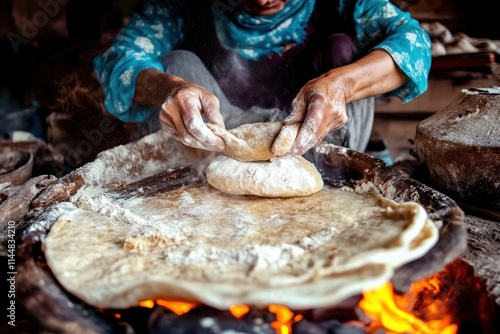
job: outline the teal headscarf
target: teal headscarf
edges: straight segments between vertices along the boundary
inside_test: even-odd
[[[250,59],[256,59],[262,56],[272,53],[281,53],[286,45],[292,43],[300,43],[306,36],[305,28],[314,8],[315,0],[291,0],[286,3],[281,11],[275,14],[266,16],[253,14],[245,9],[241,1],[236,7],[231,7],[229,3],[234,3],[234,0],[218,0],[212,3],[212,9],[215,19],[215,26],[217,35],[221,43],[226,49],[238,51],[243,56]],[[221,1],[226,6],[221,6]]]

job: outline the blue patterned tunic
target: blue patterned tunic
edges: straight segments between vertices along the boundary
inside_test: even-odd
[[[96,75],[105,92],[104,104],[107,110],[122,121],[141,121],[154,113],[154,109],[132,103],[137,75],[144,69],[164,70],[161,59],[163,54],[180,47],[184,40],[186,33],[187,0],[146,0],[142,12],[133,15],[128,25],[122,29],[109,49],[95,58],[94,63]],[[430,39],[417,21],[386,0],[331,0],[336,17],[347,21],[358,48],[368,51],[376,49],[386,50],[409,79],[406,84],[390,93],[407,102],[426,91],[431,60],[431,50]],[[241,1],[227,0],[215,0],[211,4],[216,36],[223,47],[236,52],[248,59],[256,60],[269,54],[282,52],[286,45],[300,43],[306,37],[305,28],[313,12],[316,0],[290,0],[279,13],[268,16],[251,15],[240,5]]]

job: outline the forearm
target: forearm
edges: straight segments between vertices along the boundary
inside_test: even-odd
[[[351,64],[330,71],[326,75],[332,75],[342,80],[345,87],[346,103],[389,92],[401,86],[407,82],[408,78],[399,68],[388,53],[383,50],[374,50],[363,58]]]
[[[134,93],[133,102],[145,106],[160,107],[178,84],[178,83],[183,82],[182,78],[172,75],[170,75],[155,69],[147,69],[140,72],[137,77],[136,84],[136,88]]]

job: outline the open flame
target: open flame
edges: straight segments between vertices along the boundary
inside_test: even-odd
[[[232,305],[229,310],[232,315],[236,318],[239,319],[241,318],[249,312],[250,310],[249,306],[245,305]]]
[[[367,332],[372,334],[382,330],[388,334],[407,333],[430,334],[457,334],[458,328],[447,307],[448,300],[453,297],[447,289],[440,284],[440,276],[437,274],[414,283],[406,294],[400,295],[394,292],[391,283],[387,283],[377,289],[363,292],[363,298],[358,305],[372,321],[366,327]],[[276,320],[271,323],[272,328],[279,334],[292,334],[292,325],[304,319],[301,314],[295,314],[289,309],[281,305],[270,305],[267,310],[276,316]],[[138,306],[152,308],[156,305],[163,306],[178,315],[185,314],[200,304],[157,299],[159,300],[148,300],[141,302]],[[250,307],[246,305],[232,305],[228,311],[236,318],[240,319],[250,312]]]
[[[173,301],[168,301],[160,299],[155,300],[157,301],[150,300],[146,300],[139,303],[139,307],[153,308],[155,304],[155,303],[168,309],[175,313],[177,315],[182,315],[188,312],[192,309],[198,306],[200,304],[183,302]]]
[[[275,329],[278,334],[288,334],[292,333],[292,325],[297,322],[303,319],[303,315],[295,315],[292,311],[285,307],[280,305],[269,305],[268,310],[276,315],[276,320],[271,323],[271,327]]]
[[[435,276],[430,278],[422,280],[412,285],[410,289],[406,294],[401,296],[394,294],[392,284],[388,282],[380,288],[362,293],[363,297],[358,306],[373,320],[370,324],[367,329],[369,333],[374,333],[381,329],[388,331],[388,333],[411,333],[434,334],[455,334],[457,331],[457,325],[452,323],[451,316],[443,314],[443,308],[440,308],[438,304],[432,301],[428,302],[425,308],[418,311],[420,318],[414,315],[413,307],[416,301],[417,296],[421,295],[422,291],[427,290],[437,294],[440,292],[439,281]]]

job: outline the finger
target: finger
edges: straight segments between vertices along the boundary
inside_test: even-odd
[[[344,126],[347,123],[348,119],[347,115],[344,113],[342,113],[329,123],[329,128],[328,126],[329,131],[334,131],[338,130]]]
[[[163,130],[168,133],[172,135],[178,135],[175,126],[169,118],[163,118],[160,123]]]
[[[319,143],[319,140],[315,137],[310,137],[310,138],[309,142],[303,144],[295,149],[292,149],[294,150],[292,155],[302,155],[310,149]],[[291,153],[292,151],[292,150],[290,151]]]
[[[304,120],[306,113],[306,101],[303,93],[299,92],[299,93],[295,98],[292,103],[292,110],[289,116],[285,119],[283,123],[286,125],[288,125],[302,122]]]
[[[310,128],[306,128],[303,124],[295,141],[290,150],[290,153],[292,156],[301,155],[306,152],[308,148],[309,148],[313,145],[318,142],[316,135],[312,132],[311,132]]]
[[[223,118],[220,112],[220,104],[218,98],[212,95],[207,96],[209,97],[202,97],[201,102],[204,114],[208,122],[219,126],[225,129]]]
[[[159,117],[162,128],[166,131],[172,134],[177,134],[177,128],[175,124],[175,118],[180,119],[181,119],[180,114],[176,117],[172,116],[172,113],[175,113],[175,110],[172,105],[168,103],[164,103],[162,106],[162,110],[160,112]]]
[[[173,99],[168,99],[162,106],[162,111],[160,114],[160,118],[163,128],[177,139],[186,145],[207,150],[215,150],[220,151],[224,148],[220,140],[207,129],[202,120],[200,112],[201,104],[198,97],[191,92],[186,92],[189,94],[184,94],[183,98]],[[209,136],[214,143],[210,143],[210,138],[208,144],[200,139],[201,135],[195,136],[197,133],[197,128],[205,129],[205,134]],[[193,124],[193,119],[197,120]],[[174,103],[175,100],[179,103]]]
[[[168,115],[166,115],[161,112],[160,113],[159,117],[161,125],[164,130],[169,132],[171,131],[175,131],[175,126]]]
[[[165,113],[160,113],[160,122],[162,129],[173,137],[177,140],[182,143],[184,143],[183,139],[179,134],[173,121],[169,115]]]
[[[159,119],[160,117],[160,122],[162,126],[165,131],[177,131],[173,120],[172,119],[172,118],[168,113],[164,107],[162,105],[162,109],[160,112]]]
[[[198,148],[207,149],[205,146],[198,142],[198,140],[190,134],[185,124],[182,116],[181,111],[186,109],[186,103],[184,103],[184,106],[180,106],[172,101],[174,100],[168,99],[162,106],[162,110],[160,114],[160,117],[162,128],[181,142],[186,145]]]
[[[300,129],[296,139],[289,152],[293,155],[297,155],[302,154],[313,145],[319,141],[319,138],[322,138],[320,131],[320,127],[324,119],[325,113],[325,102],[324,104],[321,99],[314,98],[311,102],[308,107],[308,111],[307,116],[302,125]]]
[[[194,99],[188,99],[186,102],[186,107],[185,111],[181,113],[182,119],[190,136],[186,136],[191,146],[194,146],[190,139],[194,139],[199,142],[196,143],[197,147],[203,148],[214,151],[223,151],[224,147],[224,141],[213,133],[205,124],[200,114],[201,101],[198,105]]]
[[[289,152],[297,136],[298,132],[300,128],[300,123],[295,123],[297,124],[284,125],[275,139],[272,145],[271,152],[272,150],[273,155],[278,157],[283,156]]]

